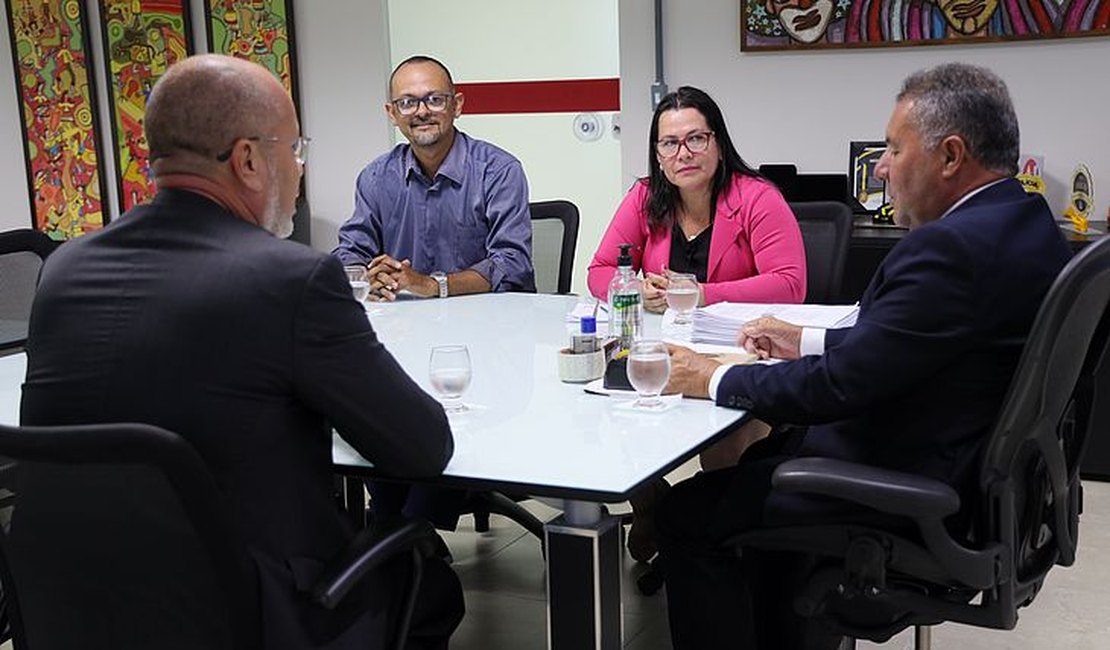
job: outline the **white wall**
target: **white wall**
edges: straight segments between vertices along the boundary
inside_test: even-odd
[[[313,139],[306,169],[307,192],[312,212],[311,236],[314,248],[329,251],[336,245],[338,227],[352,215],[355,177],[367,161],[392,146],[390,127],[381,109],[386,99],[386,82],[389,72],[387,27],[383,0],[294,0],[295,33],[299,74],[302,132]]]
[[[618,75],[618,53],[612,42],[617,30],[617,3],[611,0],[470,0],[388,0],[391,29],[392,61],[397,63],[411,55],[428,54],[442,59],[458,82],[529,80],[610,77]]]
[[[1105,69],[1110,57],[1110,40],[1105,37],[1038,42],[987,44],[968,47],[941,46],[799,53],[741,53],[739,49],[739,0],[665,0],[665,75],[670,89],[686,84],[705,88],[721,105],[740,153],[749,163],[794,162],[804,172],[845,172],[849,140],[881,139],[901,80],[912,71],[947,61],[960,61],[987,66],[1002,76],[1010,88],[1021,125],[1023,152],[1044,154],[1050,204],[1059,214],[1066,204],[1065,187],[1077,162],[1086,162],[1095,178],[1095,215],[1104,220],[1110,200],[1110,132],[1106,118],[1110,95]],[[648,91],[654,70],[652,56],[652,1],[621,0],[622,118],[625,138],[621,156],[625,180],[646,172],[645,149],[650,110]]]
[[[1044,154],[1051,203],[1059,212],[1066,201],[1064,187],[1076,162],[1087,162],[1096,178],[1096,216],[1105,216],[1110,198],[1110,133],[1104,116],[1110,93],[1103,68],[1110,55],[1110,38],[954,47],[899,48],[855,51],[745,54],[739,53],[739,0],[668,0],[666,8],[666,78],[672,88],[685,83],[703,86],[721,102],[741,153],[752,163],[795,161],[803,172],[842,171],[846,165],[848,140],[881,137],[900,81],[909,72],[941,61],[962,60],[990,66],[1009,82],[1022,126],[1024,151]],[[384,0],[294,0],[304,133],[315,138],[306,174],[313,211],[313,245],[330,250],[338,227],[351,213],[354,176],[368,160],[391,145],[393,135],[381,112],[389,66]],[[619,0],[621,92],[622,96],[621,189],[646,171],[647,126],[650,119],[649,90],[653,69],[651,0]],[[31,220],[7,27],[0,29],[0,229],[28,226]],[[535,31],[547,40],[574,44],[577,26]],[[520,66],[519,45],[503,49],[507,79],[515,77],[508,66]],[[574,188],[569,177],[564,187],[534,188],[538,199],[567,193]],[[583,229],[579,250],[592,252],[598,239]],[[537,45],[531,49],[540,63],[558,58]],[[599,224],[610,216],[600,207],[585,217]],[[552,166],[575,164],[551,155]],[[465,54],[443,53],[446,60],[465,59]],[[475,14],[476,30],[482,30],[482,14]]]

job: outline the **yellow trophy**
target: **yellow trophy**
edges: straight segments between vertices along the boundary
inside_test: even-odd
[[[1080,163],[1072,174],[1070,202],[1064,212],[1064,216],[1068,222],[1064,227],[1080,234],[1086,234],[1091,230],[1089,226],[1089,217],[1093,207],[1093,200],[1094,192],[1092,175],[1085,164]]]

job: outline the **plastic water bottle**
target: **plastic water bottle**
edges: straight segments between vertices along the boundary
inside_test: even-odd
[[[618,272],[610,282],[608,289],[610,336],[619,340],[619,349],[626,350],[631,348],[633,341],[641,338],[643,318],[642,283],[632,271],[631,244],[619,244],[621,252],[618,261]]]

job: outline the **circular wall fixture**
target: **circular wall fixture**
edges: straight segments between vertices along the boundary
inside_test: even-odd
[[[583,142],[591,142],[596,141],[601,138],[603,131],[602,121],[596,113],[581,113],[574,118],[573,125],[573,130],[576,137]]]

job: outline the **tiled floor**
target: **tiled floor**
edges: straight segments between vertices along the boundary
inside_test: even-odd
[[[1110,483],[1085,483],[1085,512],[1081,519],[1079,558],[1073,567],[1054,569],[1034,603],[1021,611],[1017,628],[1012,631],[984,630],[956,624],[944,624],[933,629],[933,646],[938,649],[969,650],[1094,650],[1110,647]],[[538,541],[510,521],[493,516],[489,534],[473,533],[468,519],[457,533],[445,535],[455,559],[454,566],[465,588],[467,615],[451,643],[452,650],[524,650],[545,648],[546,633],[543,566]],[[623,586],[625,648],[637,650],[670,650],[664,595],[642,597],[633,584],[640,567],[626,557]],[[860,642],[859,648],[909,649],[913,647],[912,633],[907,632],[882,645]],[[549,518],[556,512],[536,503],[535,509]]]

